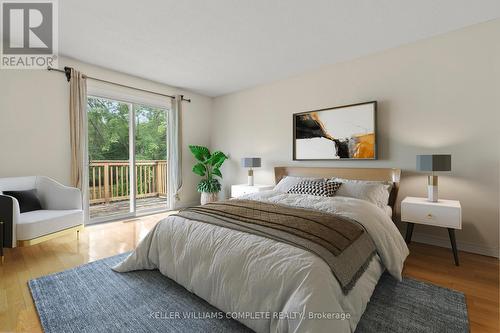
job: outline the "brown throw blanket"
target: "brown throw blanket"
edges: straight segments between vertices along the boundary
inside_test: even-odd
[[[376,250],[375,246],[369,235],[359,223],[351,219],[337,215],[323,212],[249,200],[227,200],[229,201],[216,202],[201,206],[191,207],[181,210],[177,215],[192,220],[211,224],[253,234],[283,242],[309,251],[317,255],[327,263],[340,284],[344,293],[348,292],[354,285],[365,269]]]

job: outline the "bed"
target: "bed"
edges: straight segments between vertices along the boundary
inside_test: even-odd
[[[128,257],[112,269],[119,272],[148,269],[157,269],[162,273],[256,332],[354,332],[379,279],[385,270],[397,279],[401,279],[402,268],[409,251],[401,235],[391,219],[399,185],[400,173],[399,169],[276,167],[275,171],[276,183],[286,176],[331,178],[335,177],[354,180],[391,182],[391,188],[388,202],[389,210],[364,200],[341,196],[327,197],[299,194],[290,194],[275,190],[260,192],[242,197],[243,201],[301,209],[338,216],[359,223],[372,240],[376,249],[347,291],[324,259],[312,252],[288,243],[246,232],[187,218],[183,215],[173,215],[159,222]]]

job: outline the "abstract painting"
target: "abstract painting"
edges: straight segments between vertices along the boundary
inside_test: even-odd
[[[377,102],[368,102],[299,113],[293,114],[293,127],[294,135],[293,160],[364,159],[376,159],[376,114]]]

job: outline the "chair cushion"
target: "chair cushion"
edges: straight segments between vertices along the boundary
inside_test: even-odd
[[[3,191],[3,194],[14,197],[19,203],[20,213],[23,213],[37,210],[41,210],[42,208],[40,201],[36,193],[35,188],[30,190],[18,191]]]
[[[16,234],[18,240],[27,240],[42,236],[69,228],[82,224],[83,224],[83,210],[37,210],[20,214],[18,222],[16,226]]]

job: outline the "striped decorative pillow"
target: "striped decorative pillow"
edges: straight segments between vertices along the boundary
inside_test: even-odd
[[[294,194],[306,194],[320,196],[331,197],[335,195],[335,194],[342,184],[343,183],[331,181],[306,180],[303,180],[288,190],[287,193]]]

